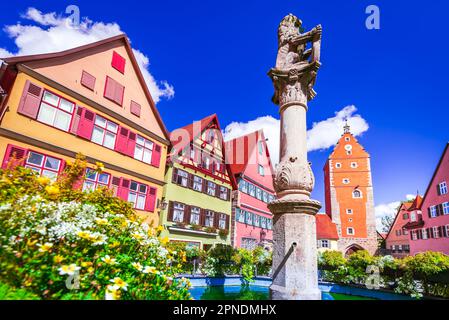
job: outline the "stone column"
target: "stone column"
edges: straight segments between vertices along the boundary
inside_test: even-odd
[[[321,207],[320,203],[310,198],[314,185],[314,177],[307,159],[306,114],[308,109],[307,102],[315,96],[313,86],[320,64],[317,60],[309,61],[302,57],[301,48],[297,49],[299,38],[313,40],[320,27],[316,28],[310,32],[302,35],[298,32],[297,39],[291,37],[281,44],[283,27],[295,31],[300,20],[290,14],[281,23],[279,34],[280,46],[276,68],[270,70],[269,74],[275,86],[275,94],[273,101],[278,104],[281,119],[280,152],[280,162],[275,171],[274,184],[278,199],[269,204],[269,209],[274,214],[273,235],[273,282],[270,288],[270,295],[273,300],[321,300],[321,293],[318,287],[316,223],[315,216]],[[295,45],[286,49],[289,40]],[[288,65],[293,57],[295,63]],[[290,51],[290,57],[285,52]]]

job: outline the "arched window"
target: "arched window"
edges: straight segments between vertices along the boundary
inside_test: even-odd
[[[353,198],[362,198],[362,194],[360,190],[354,190],[353,193]]]

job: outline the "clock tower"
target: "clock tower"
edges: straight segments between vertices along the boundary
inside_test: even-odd
[[[370,156],[351,133],[349,125],[346,123],[343,134],[328,159],[324,168],[325,184],[325,200],[326,212],[336,225],[339,237],[338,244],[338,250],[347,256],[358,250],[366,250],[375,255],[378,245],[374,207],[373,190],[370,160]]]

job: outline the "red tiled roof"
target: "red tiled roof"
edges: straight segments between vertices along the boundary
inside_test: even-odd
[[[408,210],[412,211],[413,210],[419,210],[421,207],[423,198],[419,195],[417,195],[417,196]]]
[[[317,236],[317,240],[322,239],[337,240],[339,239],[336,226],[331,220],[329,216],[326,214],[317,214],[316,216]]]
[[[245,169],[249,161],[249,159],[253,151],[256,146],[259,139],[260,131],[256,131],[243,136],[238,137],[232,140],[226,142],[226,148],[228,159],[230,163],[231,169],[234,175],[238,175],[242,173]],[[237,147],[243,146],[243,160],[240,155],[237,154],[242,151],[242,150],[236,151]]]

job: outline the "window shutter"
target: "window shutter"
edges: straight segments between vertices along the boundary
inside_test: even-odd
[[[130,108],[130,112],[134,115],[138,117],[140,117],[141,113],[141,105],[136,102],[131,100]]]
[[[129,131],[129,134],[127,144],[127,155],[131,156],[129,157],[134,157],[136,142],[136,133]]]
[[[444,227],[440,226],[438,228],[439,237],[444,237],[443,232],[443,228]]]
[[[81,108],[80,114],[80,118],[77,133],[78,136],[86,139],[89,140],[91,139],[94,126],[95,115],[96,114],[91,111],[84,108]]]
[[[104,97],[110,100],[114,101],[115,95],[115,93],[116,81],[111,78],[108,76],[107,75],[106,80],[104,93]]]
[[[117,138],[115,148],[115,150],[123,154],[126,154],[127,152],[127,144],[128,140],[129,130],[123,127],[119,126]]]
[[[448,237],[447,231],[445,226],[440,227],[442,228],[442,231],[443,237]]]
[[[228,215],[226,215],[226,230],[229,230],[230,220],[230,216]]]
[[[157,189],[155,188],[150,187],[146,199],[145,207],[145,211],[153,212],[155,211],[155,207],[157,196]]]
[[[61,160],[60,167],[58,173],[59,174],[63,173],[66,166],[66,162],[65,160]]]
[[[190,224],[191,208],[191,206],[187,205],[185,205],[184,214],[184,223],[189,224]]]
[[[437,216],[439,216],[443,215],[443,209],[442,204],[438,204],[440,205],[437,205]]]
[[[116,81],[115,86],[114,101],[121,106],[123,105],[123,100],[125,87],[117,82]]]
[[[81,80],[81,84],[85,87],[93,91],[94,91],[96,79],[94,76],[83,70],[82,73]]]
[[[112,177],[112,183],[111,181],[112,188],[114,195],[114,196],[118,196],[118,189],[120,185],[120,177],[114,177],[116,176]]]
[[[79,125],[82,112],[83,108],[80,106],[76,106],[73,118],[72,123],[70,130],[71,133],[76,135],[78,130]]]
[[[26,156],[28,150],[26,149],[11,145],[8,145],[6,151],[2,165],[2,169],[6,169],[9,165],[12,169],[13,168],[19,165],[23,164],[23,161]],[[14,157],[14,161],[12,163],[12,159],[10,159]]]
[[[231,189],[227,188],[226,187],[227,193],[226,200],[229,201],[231,200]]]
[[[214,214],[213,223],[214,227],[217,228],[219,227],[219,220],[220,214],[216,212],[212,213]]]
[[[215,197],[220,198],[220,190],[221,186],[217,184],[215,184]]]
[[[430,237],[428,238],[435,238],[435,236],[434,231],[432,227],[429,228]]]
[[[31,118],[36,119],[38,114],[39,108],[43,93],[43,88],[27,80],[25,84],[24,90],[21,98],[19,104],[17,112],[23,115]]]
[[[112,60],[111,64],[113,68],[114,68],[123,74],[124,74],[125,70],[126,61],[124,57],[121,56],[121,55],[114,51],[113,53]]]
[[[173,168],[172,181],[172,183],[177,184],[177,168]]]
[[[188,188],[193,189],[193,185],[194,175],[189,173],[188,178]]]
[[[117,196],[124,200],[124,201],[128,201],[129,190],[130,180],[122,178],[121,178]]]
[[[154,148],[152,154],[151,164],[156,167],[159,168],[160,164],[161,152],[161,146],[157,144],[154,144]]]
[[[428,213],[428,217],[431,218],[432,218],[431,214],[431,210],[429,206],[427,209]]]
[[[201,226],[205,226],[205,217],[206,213],[205,209],[200,209],[200,224]]]
[[[436,185],[438,197],[439,196],[441,195],[440,184],[438,184]]]
[[[173,221],[174,207],[174,203],[171,201],[169,201],[168,211],[167,220],[168,221]]]
[[[203,179],[202,188],[202,193],[207,194],[207,190],[209,181],[205,179]]]

